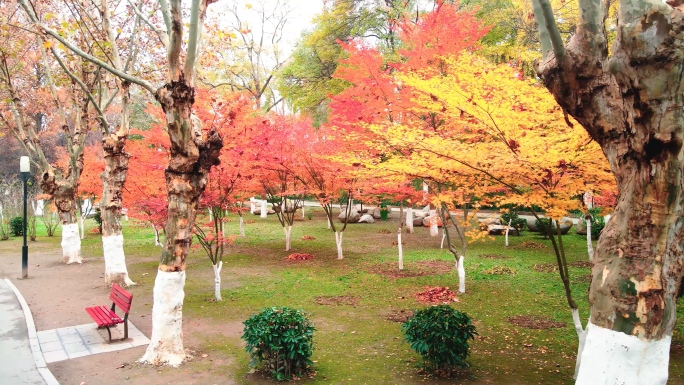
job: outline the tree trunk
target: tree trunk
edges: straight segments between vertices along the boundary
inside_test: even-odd
[[[85,235],[84,223],[85,219],[85,214],[83,214],[79,216],[80,233],[79,234],[81,240],[84,239]]]
[[[159,238],[159,231],[156,226],[157,225],[152,224],[152,225],[154,232],[154,236],[155,246],[162,246],[163,248],[163,244],[160,243]]]
[[[291,240],[291,236],[292,226],[283,226],[283,228],[285,235],[286,246],[285,247],[285,251],[290,251]]]
[[[62,227],[62,239],[61,243],[63,254],[62,262],[69,264],[76,263],[82,263],[81,248],[81,242],[77,220],[73,190],[69,188],[59,188],[53,195]]]
[[[105,169],[101,176],[103,184],[103,193],[100,202],[100,213],[102,220],[102,239],[105,267],[105,282],[108,286],[115,283],[121,286],[130,286],[135,284],[129,277],[125,261],[124,244],[121,221],[122,193],[128,168],[129,155],[124,148],[127,137],[126,133],[116,132],[102,138],[102,146],[104,154]]]
[[[204,141],[200,122],[191,112],[194,96],[194,89],[186,84],[181,75],[181,80],[172,82],[157,91],[155,97],[161,105],[166,117],[167,129],[171,143],[169,162],[165,172],[168,197],[168,217],[165,234],[166,241],[162,251],[158,274],[155,281],[152,332],[151,341],[141,362],[157,365],[166,364],[177,367],[185,358],[182,339],[182,309],[184,294],[186,259],[191,243],[198,202],[206,186],[208,174],[212,166],[218,164],[222,140],[215,131],[210,132]]]
[[[261,201],[261,210],[260,217],[263,218],[267,218],[268,212],[267,206],[267,202],[268,201],[265,200]]]
[[[512,217],[510,220],[509,218],[509,222],[506,229],[505,234],[505,247],[508,247],[509,245],[509,232],[512,221]]]
[[[337,253],[337,258],[338,260],[342,260],[344,258],[342,248],[342,244],[343,232],[341,231],[335,231],[335,238]]]
[[[579,341],[578,346],[578,351],[577,355],[575,372],[573,378],[577,380],[578,373],[581,366],[581,358],[585,345],[587,332],[583,326],[580,318],[578,309],[572,309],[572,313],[573,321]]]
[[[588,216],[586,220],[586,232],[587,246],[589,261],[593,263],[594,251],[592,241],[591,220],[589,216]]]
[[[464,266],[464,256],[462,255],[458,257],[457,265],[457,269],[459,280],[459,292],[461,293],[465,293],[465,278],[466,276]]]
[[[221,292],[221,278],[220,274],[222,267],[222,261],[218,261],[218,265],[212,265],[214,270],[215,278],[214,282],[215,300],[218,301],[222,301]]]
[[[413,210],[410,206],[407,210],[406,219],[407,233],[414,233],[414,228],[413,223],[414,219]]]
[[[245,237],[244,221],[242,215],[240,215],[239,220],[239,225],[240,233],[241,237]]]
[[[666,384],[670,343],[676,316],[676,295],[682,278],[684,233],[684,154],[681,149],[684,138],[684,100],[681,89],[684,24],[682,13],[661,1],[620,1],[616,40],[609,58],[600,24],[601,12],[589,8],[603,2],[592,2],[581,9],[583,20],[564,52],[554,44],[555,57],[545,60],[538,73],[563,109],[581,123],[594,140],[600,144],[609,161],[618,185],[618,195],[613,217],[606,225],[595,250],[590,291],[591,316],[577,380],[577,384]],[[545,25],[553,27],[547,18]]]
[[[399,271],[404,269],[403,258],[402,236],[402,230],[400,226],[397,233],[398,257],[398,267]]]

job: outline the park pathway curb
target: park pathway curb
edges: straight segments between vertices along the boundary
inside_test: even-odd
[[[27,303],[22,295],[13,283],[8,279],[3,279],[12,290],[16,296],[22,308],[28,331],[28,335],[30,346],[34,359],[36,365],[40,374],[48,385],[59,385],[59,383],[48,368],[40,347],[35,326],[35,325],[31,311]]]

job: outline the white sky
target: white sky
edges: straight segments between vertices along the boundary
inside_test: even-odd
[[[292,10],[289,22],[286,27],[285,34],[287,37],[286,45],[290,47],[294,46],[302,31],[310,27],[312,18],[317,14],[320,13],[323,7],[323,0],[289,0],[290,7]]]

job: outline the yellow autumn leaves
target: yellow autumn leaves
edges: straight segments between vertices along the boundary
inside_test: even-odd
[[[547,216],[557,219],[567,214],[568,210],[579,208],[581,201],[575,198],[588,190],[599,191],[614,189],[614,182],[607,163],[598,145],[591,140],[579,124],[566,117],[546,89],[532,79],[523,79],[520,72],[506,65],[496,66],[473,53],[462,53],[458,59],[444,58],[441,73],[429,70],[395,74],[395,78],[403,85],[402,93],[412,90],[410,108],[403,112],[401,118],[391,123],[370,125],[366,128],[374,134],[373,145],[396,150],[383,163],[369,166],[373,172],[403,173],[426,178],[450,187],[454,195],[450,202],[459,201],[465,191],[482,199],[494,200],[499,204],[509,203],[528,207],[535,205],[546,211]]]

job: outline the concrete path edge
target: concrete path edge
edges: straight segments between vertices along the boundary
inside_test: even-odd
[[[32,353],[39,372],[47,384],[48,385],[59,385],[59,383],[48,368],[41,351],[33,318],[30,308],[22,295],[13,283],[8,279],[4,279],[7,284],[13,291],[20,303],[23,311],[27,327],[29,340]]]

